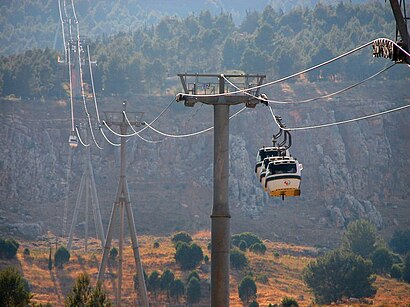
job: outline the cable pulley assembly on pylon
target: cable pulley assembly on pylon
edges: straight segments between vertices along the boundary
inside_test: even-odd
[[[278,133],[274,134],[272,138],[272,146],[259,148],[256,158],[255,172],[265,192],[269,193],[269,196],[276,197],[280,196],[283,200],[285,196],[299,196],[300,194],[301,173],[303,166],[295,158],[290,155],[289,150],[292,144],[291,135],[289,131],[285,130],[286,126],[281,122],[281,117],[275,116],[276,121],[279,125],[280,129]],[[280,138],[283,136],[282,141]]]

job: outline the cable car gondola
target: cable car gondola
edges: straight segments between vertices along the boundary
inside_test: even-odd
[[[279,159],[275,159],[268,164],[265,177],[265,188],[270,196],[281,196],[283,200],[284,196],[300,196],[301,170],[302,172],[303,167],[295,158],[289,157],[284,157]]]
[[[70,148],[74,148],[73,149],[77,147],[78,145],[78,140],[77,136],[73,133],[71,135],[70,133],[69,140],[69,144]]]
[[[264,159],[269,157],[273,157],[280,156],[283,152],[285,155],[289,155],[288,151],[283,147],[272,146],[270,147],[266,147],[260,148],[257,154],[256,159],[255,171],[257,178],[260,178],[262,168]]]

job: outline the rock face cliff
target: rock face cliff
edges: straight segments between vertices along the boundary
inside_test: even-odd
[[[267,106],[259,105],[254,109],[248,109],[230,121],[230,198],[232,232],[251,231],[269,239],[330,246],[337,244],[341,232],[350,221],[365,217],[388,236],[396,227],[408,227],[410,220],[409,195],[410,179],[407,174],[410,167],[410,133],[409,110],[405,110],[348,124],[324,128],[292,132],[293,145],[289,151],[304,165],[301,196],[286,199],[270,198],[263,191],[254,173],[254,162],[257,150],[264,145],[271,145],[271,135],[277,131]],[[69,109],[65,103],[53,101],[1,101],[0,188],[1,232],[34,237],[50,229],[57,233],[61,232],[67,185],[69,189],[68,224],[70,223],[86,155],[85,147],[80,146],[72,152],[72,166],[69,178],[67,172],[70,152],[67,141],[70,128]],[[213,168],[213,134],[209,132],[198,136],[180,139],[168,138],[156,144],[147,143],[136,137],[130,138],[127,144],[127,175],[137,229],[139,233],[168,234],[177,230],[195,231],[209,228],[212,202]],[[317,125],[353,118],[409,104],[408,81],[392,84],[372,82],[331,100],[314,102],[307,104],[274,105],[274,112],[281,116],[288,127]],[[94,130],[97,142],[103,146],[102,150],[92,147],[91,156],[104,225],[106,229],[116,191],[119,169],[119,149],[106,143],[98,130]],[[175,103],[155,124],[158,129],[178,134],[195,131],[212,126],[213,112],[210,106],[197,104],[191,109]],[[277,99],[295,99],[302,96],[306,98],[332,92],[347,85],[322,82],[318,84],[294,83],[265,91],[270,98]],[[169,103],[170,97],[127,97],[129,110],[145,112],[143,119],[149,122]],[[100,100],[100,109],[121,110],[122,97]],[[85,123],[82,105],[76,104],[76,117]],[[144,138],[159,140],[163,138],[147,130],[143,133]],[[106,131],[107,136],[115,143],[119,139]]]

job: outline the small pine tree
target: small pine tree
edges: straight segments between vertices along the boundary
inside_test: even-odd
[[[111,248],[111,249],[109,253],[109,257],[111,261],[115,261],[115,260],[118,255],[118,249],[115,247]]]
[[[30,252],[29,248],[25,247],[27,248],[24,248],[23,253],[24,256],[30,256]]]
[[[200,282],[200,278],[199,275],[196,270],[192,270],[194,271],[191,271],[187,278],[187,279],[186,283],[188,284],[191,279],[194,278],[198,279]]]
[[[192,277],[194,278],[191,278],[187,285],[187,302],[191,304],[196,303],[197,303],[200,301],[201,293],[200,282],[196,277]]]
[[[183,282],[179,279],[176,279],[171,283],[170,288],[170,296],[176,299],[178,303],[179,300],[179,297],[183,295],[185,292],[185,287]]]
[[[186,232],[177,232],[179,233],[175,233],[172,238],[171,240],[175,245],[178,242],[183,242],[188,243],[188,244],[192,242],[192,237]]]
[[[231,267],[239,270],[243,269],[248,264],[248,260],[243,252],[238,249],[232,249],[230,255],[230,263]]]
[[[402,273],[403,269],[402,265],[398,264],[393,264],[391,268],[390,273],[391,278],[396,278],[394,279],[400,280],[402,277]]]
[[[158,248],[160,247],[160,243],[157,241],[156,240],[153,244],[153,248],[157,249]]]
[[[251,276],[245,276],[241,281],[238,287],[238,291],[239,297],[242,301],[248,303],[250,299],[255,299],[256,297],[257,292],[257,288],[256,284]]]
[[[404,282],[410,283],[410,253],[407,253],[404,259],[404,266],[402,272],[402,278]]]
[[[21,275],[16,268],[9,267],[0,271],[0,306],[27,306],[30,302],[31,294],[29,291],[28,283]]]
[[[209,262],[210,260],[208,255],[206,255],[205,254],[204,259],[205,264],[209,264]]]
[[[247,247],[248,247],[246,242],[243,240],[241,240],[239,244],[239,246],[238,246],[241,251],[246,251]]]
[[[254,301],[250,303],[249,306],[250,307],[259,307],[259,303],[255,301]]]
[[[279,306],[284,307],[299,307],[299,305],[295,299],[293,298],[288,297],[284,297],[282,300],[281,305]]]

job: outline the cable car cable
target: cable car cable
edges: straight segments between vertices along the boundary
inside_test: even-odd
[[[76,132],[76,133],[81,144],[85,147],[87,147],[91,145],[89,142],[89,144],[85,144],[82,139],[79,132],[77,125],[75,128]]]

